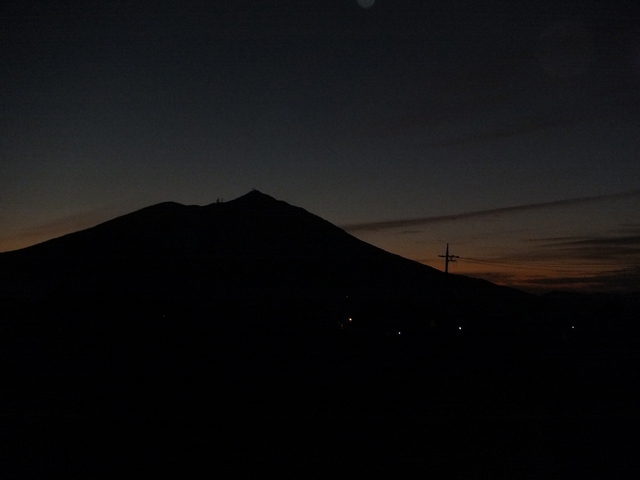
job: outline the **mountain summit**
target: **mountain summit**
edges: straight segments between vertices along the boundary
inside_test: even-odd
[[[199,206],[168,202],[150,206],[90,228],[20,250],[0,254],[0,296],[6,301],[42,305],[55,304],[57,309],[66,312],[78,305],[89,311],[103,310],[117,304],[127,311],[133,305],[160,311],[170,308],[197,309],[210,317],[229,318],[229,311],[245,315],[279,317],[285,312],[295,311],[319,317],[330,317],[348,302],[352,311],[364,312],[370,318],[419,318],[422,323],[428,318],[439,318],[451,312],[461,315],[507,315],[523,299],[530,298],[526,294],[478,280],[450,275],[382,250],[360,240],[313,214],[255,190],[232,201]]]
[[[347,294],[351,291],[393,291],[394,285],[405,284],[405,277],[441,276],[437,271],[383,251],[349,235],[341,229],[304,210],[257,191],[253,191],[232,201],[201,206],[187,206],[171,202],[157,204],[117,218],[94,227],[17,251],[0,254],[2,290],[4,296],[54,297],[160,297],[172,296],[202,301],[220,296],[263,299],[275,294],[301,297],[321,297]]]
[[[290,298],[330,298],[352,295],[374,298],[432,298],[434,305],[443,291],[445,278],[441,272],[382,250],[359,240],[317,216],[258,191],[254,190],[234,200],[199,206],[166,202],[144,208],[93,227],[20,250],[0,254],[0,291],[4,297],[31,298],[119,298],[182,298],[205,303],[221,298],[272,299],[274,295]],[[506,290],[484,282],[450,277],[450,282],[461,283],[462,291],[472,289]]]
[[[374,247],[305,210],[254,190],[232,201],[199,206],[168,202],[150,206],[90,228],[17,251],[0,254],[0,299],[9,314],[2,325],[5,333],[15,339],[15,365],[28,365],[36,357],[48,358],[40,367],[47,368],[56,363],[65,372],[64,357],[56,353],[43,357],[42,340],[57,352],[80,352],[69,368],[76,372],[81,365],[103,365],[109,369],[138,362],[130,359],[140,355],[175,366],[181,351],[226,351],[231,356],[271,344],[271,352],[294,350],[343,330],[366,332],[357,338],[382,338],[386,335],[425,331],[435,324],[446,325],[449,317],[458,323],[521,317],[532,297],[524,293],[479,280],[450,275]],[[129,360],[116,360],[121,351]]]

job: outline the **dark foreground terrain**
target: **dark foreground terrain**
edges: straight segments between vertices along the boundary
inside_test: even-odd
[[[167,203],[152,206],[88,229],[0,256],[0,478],[189,478],[199,474],[210,478],[367,476],[441,478],[639,478],[635,466],[639,443],[640,295],[555,295],[539,297],[479,280],[446,274],[376,248],[302,209],[255,191],[230,202],[199,207]]]
[[[361,477],[377,472],[387,477],[412,474],[437,478],[637,478],[639,356],[636,335],[579,335],[574,328],[552,336],[497,335],[493,332],[470,333],[443,325],[413,339],[385,332],[378,336],[337,329],[314,339],[284,334],[281,340],[262,335],[240,337],[237,331],[224,332],[217,344],[169,336],[159,340],[114,339],[108,344],[75,342],[75,347],[55,341],[25,344],[5,357],[0,420],[3,478],[124,478],[214,476],[221,478],[293,475],[300,477],[346,475]]]

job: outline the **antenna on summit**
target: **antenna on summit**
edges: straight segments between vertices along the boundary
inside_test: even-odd
[[[445,274],[448,274],[448,268],[449,262],[456,262],[455,258],[456,259],[461,257],[453,255],[449,255],[449,243],[447,243],[446,247],[446,251],[445,255],[438,255],[438,257],[443,258],[445,258]]]

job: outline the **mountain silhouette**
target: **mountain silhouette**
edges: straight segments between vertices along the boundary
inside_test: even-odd
[[[376,338],[391,334],[422,335],[434,327],[454,329],[460,327],[481,329],[491,325],[518,324],[533,312],[536,298],[520,291],[461,276],[450,275],[367,244],[317,216],[255,190],[232,201],[201,206],[187,206],[170,202],[154,205],[89,228],[16,251],[0,254],[0,295],[10,314],[2,326],[10,337],[43,338],[48,342],[88,344],[116,342],[124,352],[123,342],[136,345],[162,338],[165,344],[179,342],[207,350],[222,338],[252,338],[259,343],[304,347],[305,341],[347,328]],[[223,348],[235,348],[226,339]]]
[[[19,466],[35,465],[41,478],[61,462],[85,473],[115,462],[126,472],[166,468],[158,459],[170,459],[181,471],[247,472],[243,462],[262,476],[270,462],[280,461],[289,470],[328,464],[330,474],[355,459],[379,473],[381,460],[393,458],[411,470],[427,467],[468,477],[506,462],[504,478],[529,475],[527,460],[536,469],[542,454],[554,460],[569,455],[566,473],[589,456],[607,459],[605,478],[612,458],[623,464],[635,431],[637,398],[630,385],[638,384],[638,296],[628,296],[623,304],[617,296],[550,295],[539,297],[479,280],[441,272],[371,246],[315,215],[255,190],[233,201],[202,206],[160,203],[87,229],[17,251],[0,254],[0,376],[4,387],[1,399],[6,446]],[[604,437],[607,451],[596,443]]]
[[[455,298],[501,295],[520,298],[525,294],[477,280],[451,276],[447,278],[439,271],[382,250],[357,239],[339,228],[299,207],[295,207],[255,190],[233,201],[202,206],[189,206],[168,202],[145,208],[90,228],[20,250],[0,254],[0,290],[4,298],[55,299],[105,298],[178,299],[208,306],[220,299],[284,303],[306,299],[325,300],[350,296],[361,299],[423,299],[436,308],[445,292],[445,282]]]

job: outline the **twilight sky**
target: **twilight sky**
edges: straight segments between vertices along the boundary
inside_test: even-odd
[[[238,197],[254,188],[317,214],[368,242],[440,269],[446,242],[461,259],[450,270],[533,291],[556,289],[613,290],[640,289],[640,8],[636,2],[619,0],[581,1],[360,0],[365,9],[355,0],[236,0],[125,2],[17,2],[0,8],[0,251],[15,250],[165,200],[202,205]]]

